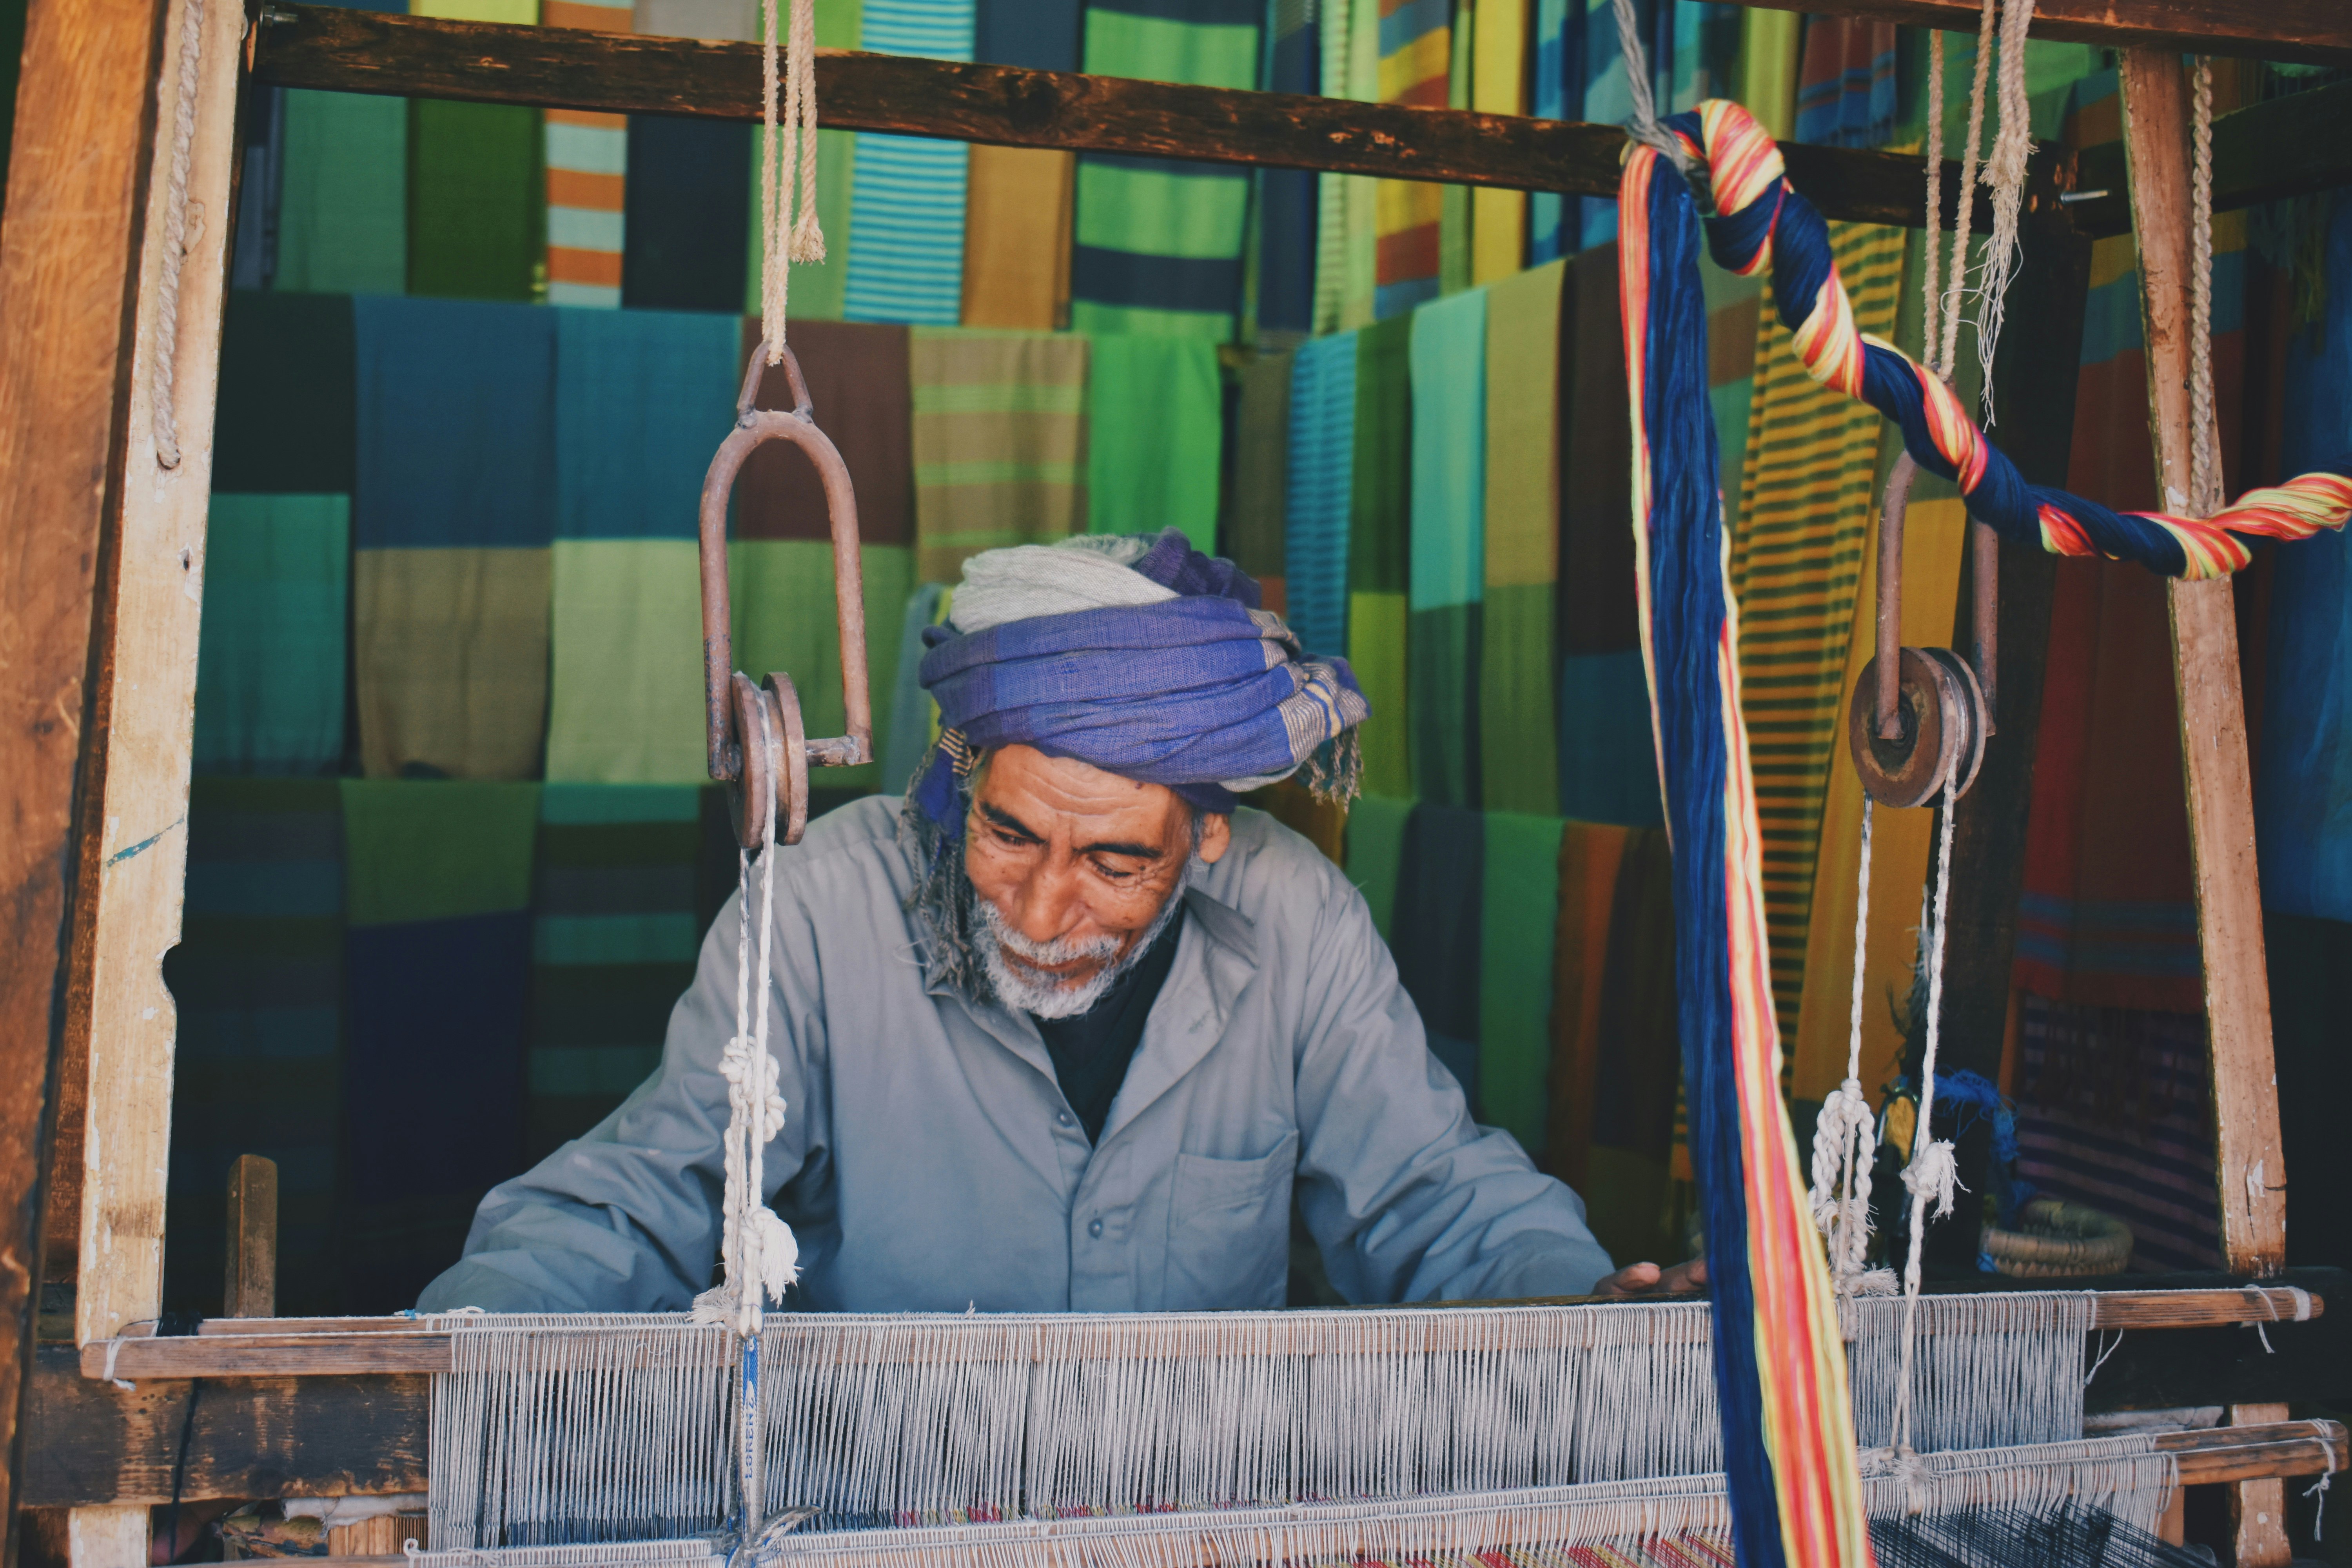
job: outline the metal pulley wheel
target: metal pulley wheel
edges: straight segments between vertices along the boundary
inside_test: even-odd
[[[1880,527],[1876,594],[1876,653],[1862,673],[1849,707],[1848,746],[1865,794],[1879,804],[1900,808],[1934,805],[1950,780],[1955,795],[1965,794],[1977,776],[1987,738],[1994,732],[1990,673],[1994,665],[1994,539],[1990,530],[1975,523],[1971,595],[1978,663],[1974,667],[1948,648],[1902,647],[1900,617],[1903,530],[1909,488],[1916,468],[1907,452],[1898,458],[1889,477]]]
[[[739,397],[737,426],[722,442],[706,476],[699,510],[699,550],[705,669],[707,747],[709,777],[730,784],[730,814],[740,845],[753,848],[766,842],[771,815],[777,844],[798,843],[808,821],[810,767],[858,765],[873,759],[859,539],[854,492],[845,465],[834,445],[814,422],[809,394],[795,359],[787,348],[782,361],[796,405],[791,412],[758,409],[755,403],[764,370],[763,345],[754,347]],[[732,486],[751,451],[774,439],[800,447],[823,483],[832,542],[846,735],[809,741],[796,689],[787,674],[773,671],[759,685],[732,667],[726,521]]]

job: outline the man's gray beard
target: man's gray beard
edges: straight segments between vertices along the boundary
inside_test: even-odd
[[[1027,977],[1006,956],[1006,951],[1039,965],[1057,966],[1089,958],[1107,958],[1118,951],[1119,938],[1109,935],[1081,941],[1066,938],[1040,943],[1019,934],[989,899],[972,899],[982,964],[996,997],[1006,1006],[1048,1021],[1076,1016],[1090,1011],[1117,982],[1140,962],[1182,910],[1184,894],[1206,862],[1192,854],[1150,925],[1129,943],[1124,952],[1080,983],[1061,983]]]

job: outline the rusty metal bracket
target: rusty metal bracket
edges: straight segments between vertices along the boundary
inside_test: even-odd
[[[778,843],[796,843],[806,826],[809,768],[858,765],[874,758],[856,502],[848,471],[835,445],[817,426],[804,379],[789,348],[782,359],[795,405],[790,412],[757,409],[756,401],[765,367],[763,347],[754,347],[739,396],[736,426],[721,443],[707,473],[700,500],[698,535],[704,651],[709,776],[734,786],[732,819],[740,845],[763,843],[772,812]],[[751,452],[767,441],[788,441],[805,452],[823,483],[832,542],[846,735],[808,740],[796,691],[788,675],[772,671],[759,686],[733,668],[726,522],[733,485]],[[764,733],[766,745],[748,743]],[[765,704],[767,723],[758,722]]]
[[[1992,672],[1997,660],[1995,542],[1987,527],[1976,522],[1971,580],[1971,623],[1976,659],[1974,667],[1948,649],[1904,647],[1901,636],[1902,563],[1906,512],[1916,466],[1906,451],[1896,458],[1885,492],[1878,543],[1874,656],[1862,673],[1850,707],[1849,747],[1866,794],[1881,804],[1901,808],[1933,804],[1949,776],[1961,795],[1973,784],[1991,725]]]

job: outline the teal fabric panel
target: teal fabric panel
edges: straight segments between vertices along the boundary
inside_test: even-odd
[[[319,774],[337,773],[344,754],[350,569],[350,497],[343,495],[214,495],[208,511],[194,736],[194,767],[199,773]]]
[[[1664,826],[1647,683],[1639,649],[1566,656],[1559,681],[1559,783],[1562,816],[1575,820],[1637,826]]]
[[[406,289],[408,259],[409,109],[404,99],[290,89],[284,93],[284,158],[273,286],[277,290],[323,293],[402,293]]]
[[[741,367],[739,318],[713,313],[637,310],[557,309],[554,388],[556,537],[563,539],[695,538],[701,485],[717,445],[731,428]]]
[[[1346,837],[1346,874],[1364,895],[1376,927],[1384,939],[1390,935],[1402,854],[1405,825],[1413,805],[1408,800],[1362,795],[1350,806]]]
[[[1485,579],[1486,377],[1486,294],[1475,289],[1424,306],[1412,314],[1409,354],[1412,414],[1409,570],[1408,704],[1412,778],[1420,798],[1436,804],[1475,807],[1480,803],[1479,663],[1484,640],[1479,611]]]
[[[1151,532],[1176,526],[1202,552],[1215,552],[1223,441],[1223,391],[1215,344],[1204,340],[1139,336],[1096,338],[1092,342],[1088,393],[1088,529],[1097,533]]]
[[[1541,1160],[1547,1117],[1555,947],[1559,896],[1559,855],[1564,824],[1560,818],[1501,812],[1485,813],[1486,838],[1479,1018],[1481,1111],[1485,1121],[1510,1131],[1532,1157]]]

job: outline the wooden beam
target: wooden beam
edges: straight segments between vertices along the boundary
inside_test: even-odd
[[[822,121],[830,128],[896,132],[990,144],[1046,147],[1336,172],[1410,180],[1614,195],[1626,136],[1616,127],[823,49],[816,60]],[[274,1],[263,8],[254,67],[256,80],[287,87],[749,121],[761,117],[761,50],[756,45],[473,23]],[[1916,156],[1792,143],[1783,149],[1791,181],[1830,218],[1916,226],[1924,216],[1924,162]],[[1959,190],[1956,163],[1943,188]]]
[[[2031,37],[2269,59],[2352,66],[2352,10],[2337,0],[2036,0],[2030,30]],[[1978,0],[1804,0],[1806,12],[1859,16],[1972,35],[1979,30],[1982,11]],[[1784,10],[1800,8],[1770,0],[1734,0],[1740,5]]]
[[[277,1260],[278,1173],[274,1161],[246,1153],[234,1161],[226,1181],[226,1230],[223,1316],[229,1320],[270,1319],[274,1314]]]
[[[2248,752],[2231,583],[2221,579],[2168,584],[2213,1091],[2217,1177],[2225,1265],[2260,1277],[2284,1267],[2285,1175],[2281,1146]],[[2198,516],[2221,503],[2218,439],[2210,470],[2192,479],[2190,296],[2191,274],[2189,91],[2179,57],[2168,49],[2126,50],[2120,67],[2134,231],[2139,263],[2150,411],[2158,495],[2166,504]],[[2292,1561],[2280,1482],[2243,1481],[2232,1492],[2236,1563],[2242,1568],[2268,1568]],[[2284,1405],[2233,1405],[2232,1425],[2255,1426],[2285,1418]]]
[[[2352,122],[2352,81],[2340,81],[2248,105],[2216,117],[2213,128],[2213,205],[2216,212],[2229,211],[2275,199],[2352,184],[2352,139],[2343,132]],[[2080,152],[2074,185],[2078,193],[2105,191],[2107,195],[2069,204],[2073,219],[2085,233],[2097,237],[2131,232],[2125,144],[2121,141],[2095,144]]]
[[[8,1456],[0,1492],[13,1550],[26,1449],[22,1422],[43,1264],[43,1205],[55,1117],[58,1057],[74,1005],[68,962],[81,910],[70,881],[79,846],[100,821],[81,772],[84,743],[97,727],[91,648],[97,586],[110,574],[107,524],[121,500],[114,452],[128,376],[128,308],[144,220],[163,13],[151,0],[32,0],[26,22],[9,158],[7,222],[0,229],[0,1449]]]

